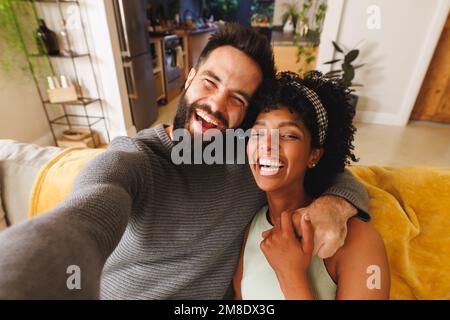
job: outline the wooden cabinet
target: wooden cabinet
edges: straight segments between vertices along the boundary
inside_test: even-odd
[[[150,38],[151,49],[153,58],[153,69],[155,84],[156,100],[159,102],[166,99],[165,81],[163,63],[164,65],[162,46],[162,38]]]

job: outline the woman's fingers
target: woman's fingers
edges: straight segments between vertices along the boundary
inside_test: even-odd
[[[312,255],[314,248],[314,232],[313,227],[309,219],[308,215],[304,215],[302,218],[301,222],[302,236],[302,248],[304,253],[310,254]]]
[[[281,215],[281,230],[288,235],[293,235],[295,236],[294,228],[292,218],[292,214],[286,211],[283,211]]]
[[[270,236],[271,233],[273,229],[269,229],[267,230],[262,233],[262,237],[265,239]]]

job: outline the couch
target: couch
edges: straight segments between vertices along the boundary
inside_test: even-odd
[[[450,299],[450,168],[439,168],[423,167],[405,168],[369,167],[356,166],[348,168],[366,187],[370,196],[369,208],[373,217],[371,222],[382,236],[387,249],[391,273],[391,299]],[[31,218],[54,207],[69,194],[73,182],[79,171],[91,159],[105,150],[73,148],[63,150],[53,147],[45,148],[0,140],[0,171],[1,189],[7,221],[9,225]]]

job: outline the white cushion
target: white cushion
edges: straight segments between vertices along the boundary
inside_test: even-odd
[[[21,143],[11,140],[0,140],[0,183],[2,191],[3,206],[6,213],[8,223],[12,225],[27,219],[30,192],[37,174],[42,166],[54,156],[62,150],[56,147],[41,147],[36,145]]]

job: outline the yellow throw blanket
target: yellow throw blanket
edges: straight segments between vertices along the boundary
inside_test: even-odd
[[[450,299],[450,168],[444,169],[422,167],[408,168],[352,167],[351,172],[367,187],[370,197],[369,208],[373,217],[372,223],[379,232],[384,240],[388,254],[391,273],[391,299]]]
[[[370,196],[369,207],[373,217],[372,223],[383,237],[387,249],[391,272],[391,299],[450,299],[450,169],[442,169],[421,167],[411,168],[350,167],[351,172],[368,188]],[[65,150],[47,163],[41,170],[36,180],[31,194],[29,216],[33,217],[54,207],[67,196],[78,173],[89,160],[105,150],[99,149],[89,149],[71,148]]]
[[[64,150],[46,163],[41,169],[38,174],[31,191],[29,205],[29,210],[28,215],[30,218],[36,216],[53,208],[63,200],[70,193],[73,184],[80,170],[93,158],[106,149],[87,149],[79,147],[71,147]]]

